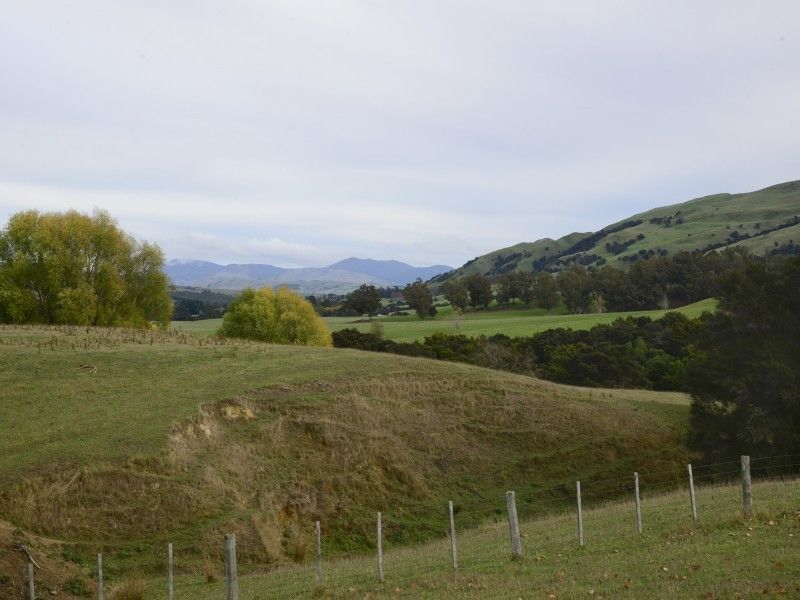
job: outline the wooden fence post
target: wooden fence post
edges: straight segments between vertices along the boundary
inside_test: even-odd
[[[381,512],[377,512],[377,549],[378,567],[379,581],[383,584],[385,580],[384,573],[384,566],[382,544],[382,516]]]
[[[638,472],[634,472],[635,496],[636,520],[636,524],[637,532],[641,534],[642,532],[641,510],[640,495],[639,480],[639,476]]]
[[[697,520],[697,511],[695,490],[693,478],[693,474],[692,465],[688,463],[688,475],[691,507],[693,520],[696,524]]]
[[[236,551],[236,538],[235,534],[227,534],[225,537],[225,554],[226,572],[227,600],[238,600],[238,577]]]
[[[581,485],[580,481],[576,481],[577,514],[578,518],[578,527],[579,543],[582,548],[584,545],[584,532],[583,523],[582,506],[581,489]]]
[[[167,548],[168,568],[168,600],[174,600],[174,572],[173,549],[173,544],[169,543]]]
[[[449,501],[448,505],[449,517],[449,524],[451,547],[452,562],[454,570],[458,570],[457,545],[456,542],[456,534],[454,518],[454,505],[452,501]]]
[[[323,583],[322,553],[321,542],[321,526],[320,521],[316,521],[315,524],[316,552],[316,575],[319,584]]]
[[[103,562],[102,553],[98,553],[97,557],[98,573],[98,600],[104,600],[104,583],[103,566]]]
[[[511,541],[512,558],[517,559],[522,558],[522,548],[518,520],[516,504],[514,491],[507,491],[506,494],[508,518],[509,522]]]
[[[750,456],[743,455],[741,458],[742,484],[743,490],[743,511],[745,517],[752,517],[752,490],[750,466]]]
[[[34,567],[32,563],[28,563],[28,584],[29,600],[36,600],[35,590],[34,573]]]

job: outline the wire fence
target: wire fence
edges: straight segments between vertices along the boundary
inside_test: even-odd
[[[513,491],[506,492],[506,502],[493,507],[468,508],[475,498],[454,499],[443,505],[441,513],[441,535],[431,543],[442,546],[442,556],[448,556],[454,570],[459,568],[457,537],[480,524],[508,523],[511,544],[501,556],[484,553],[470,555],[470,564],[485,566],[507,557],[522,558],[523,548],[519,520],[532,522],[538,517],[576,513],[576,528],[573,535],[563,532],[539,532],[546,540],[582,546],[600,535],[606,540],[630,536],[619,532],[584,530],[583,510],[609,503],[630,505],[632,530],[641,533],[650,520],[665,523],[690,523],[698,521],[698,490],[736,482],[742,484],[742,504],[740,513],[747,517],[752,515],[752,479],[794,478],[800,471],[800,453],[753,458],[743,456],[737,460],[670,468],[616,477],[575,482],[572,486],[560,485],[545,489],[517,493]],[[399,524],[406,522],[410,513],[430,510],[430,504],[406,502],[402,510],[377,512],[374,525],[376,557],[376,570],[373,577],[384,583],[383,543],[387,532],[403,528]],[[226,600],[239,600],[239,588],[235,534],[225,535],[224,554]],[[687,493],[686,509],[668,511],[648,506],[648,499],[680,491]],[[323,566],[324,525],[317,521],[311,524],[315,534],[314,578],[321,584],[326,576]],[[422,573],[442,569],[442,564],[432,564],[423,554],[404,554],[404,561]],[[28,553],[31,562],[27,565],[25,599],[36,600],[36,571],[39,567]],[[168,600],[175,600],[174,581],[173,546],[169,543],[167,553],[167,574]],[[103,577],[103,555],[97,554],[97,599],[105,600]]]

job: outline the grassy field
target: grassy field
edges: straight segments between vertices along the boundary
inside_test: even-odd
[[[465,365],[339,349],[301,348],[226,341],[182,333],[58,327],[6,327],[0,327],[0,523],[67,544],[71,556],[87,568],[95,551],[105,550],[111,581],[120,572],[159,570],[161,545],[171,540],[187,565],[200,570],[206,552],[226,530],[236,532],[243,546],[242,564],[280,565],[305,560],[311,547],[306,523],[319,517],[337,532],[326,539],[330,552],[358,555],[370,546],[373,510],[395,510],[394,524],[387,527],[387,544],[406,544],[436,537],[442,528],[435,512],[448,497],[458,500],[465,524],[476,526],[495,513],[495,498],[511,485],[519,489],[521,510],[546,511],[559,504],[572,478],[601,479],[640,469],[658,470],[684,464],[688,401],[682,394],[577,388]],[[546,501],[542,506],[532,500],[543,495]]]
[[[281,569],[267,574],[254,574],[240,578],[240,597],[244,600],[266,599],[325,598],[505,599],[510,598],[699,598],[714,599],[800,596],[800,486],[797,481],[771,481],[754,484],[754,519],[741,519],[741,488],[736,485],[727,487],[699,486],[697,496],[700,519],[697,525],[692,524],[686,490],[653,497],[643,490],[643,534],[635,533],[632,502],[617,502],[584,511],[586,547],[578,547],[574,508],[565,506],[559,515],[521,522],[524,556],[520,562],[510,560],[508,526],[499,516],[497,523],[457,533],[460,571],[453,574],[447,538],[415,547],[385,547],[386,584],[378,584],[374,556],[324,562],[325,585],[316,585],[311,565]],[[179,577],[176,596],[189,600],[224,596],[223,583],[211,585],[194,576]],[[165,588],[164,580],[151,581],[149,598],[161,597]],[[441,511],[442,530],[446,529],[445,511]]]
[[[576,315],[562,314],[548,314],[542,309],[467,312],[459,322],[454,321],[447,306],[435,318],[422,320],[415,316],[381,317],[373,320],[382,326],[384,335],[389,339],[404,342],[419,340],[438,332],[459,333],[472,336],[502,333],[511,336],[525,336],[553,328],[588,329],[599,324],[608,324],[619,318],[630,316],[648,316],[655,319],[664,315],[665,311],[661,310]],[[173,322],[173,327],[178,330],[207,335],[212,335],[220,326],[221,318],[189,322]],[[325,319],[332,331],[353,327],[363,332],[370,332],[374,324],[362,320],[346,317],[329,317]],[[716,301],[708,299],[675,310],[691,317],[697,317],[705,311],[714,311]]]

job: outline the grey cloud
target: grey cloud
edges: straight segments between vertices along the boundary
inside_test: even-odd
[[[5,2],[0,12],[0,219],[21,208],[106,207],[137,234],[158,240],[172,256],[274,261],[287,265],[319,264],[354,254],[422,263],[459,263],[477,254],[521,241],[591,229],[649,207],[707,193],[753,189],[799,176],[800,37],[794,31],[800,12],[797,2],[587,2],[565,3],[495,2],[286,2]]]

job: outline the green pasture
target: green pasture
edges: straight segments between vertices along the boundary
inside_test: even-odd
[[[570,315],[566,314],[549,314],[541,308],[466,312],[461,318],[455,319],[449,307],[440,308],[436,317],[422,320],[414,315],[402,316],[376,317],[372,321],[349,317],[328,317],[324,319],[333,332],[347,328],[355,328],[363,332],[369,332],[379,327],[386,338],[401,342],[409,342],[422,339],[436,333],[458,333],[470,336],[502,334],[510,336],[527,336],[552,328],[587,329],[599,324],[609,324],[619,318],[645,316],[656,319],[664,315],[665,310],[659,310]],[[172,322],[175,329],[211,336],[220,326],[221,318],[200,321],[186,322]],[[675,310],[690,317],[696,317],[706,311],[714,311],[716,302],[712,299],[707,299]]]

